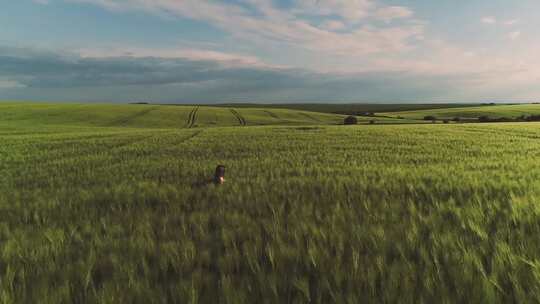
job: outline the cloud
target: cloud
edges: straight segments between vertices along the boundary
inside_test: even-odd
[[[503,21],[496,18],[496,17],[491,16],[487,16],[480,19],[483,24],[492,25],[496,25],[498,24],[506,26],[513,26],[521,22],[520,21],[519,19],[511,19]]]
[[[24,48],[0,47],[0,85],[3,99],[10,98],[49,100],[55,99],[126,101],[135,100],[144,96],[156,101],[167,102],[172,101],[199,102],[252,101],[287,102],[304,101],[395,101],[404,100],[414,92],[415,96],[429,98],[441,93],[442,86],[434,85],[434,80],[445,82],[444,77],[430,76],[431,84],[426,86],[426,76],[414,76],[400,72],[324,73],[302,69],[275,67],[260,65],[258,61],[253,64],[237,59],[238,55],[197,52],[193,50],[179,53],[181,57],[168,56],[164,57],[149,56],[149,50],[138,55],[134,54],[107,57],[101,55],[90,57],[90,52],[83,56],[72,53],[46,51]],[[424,81],[418,81],[418,77],[424,77]]]
[[[107,56],[94,51],[89,51],[85,54],[47,52],[34,49],[0,47],[0,77],[8,78],[10,83],[17,83],[29,87],[56,88],[119,85],[190,83],[211,80],[233,78],[247,80],[254,75],[278,75],[281,68],[264,64],[256,58],[208,51],[188,50],[180,51],[175,54],[169,53],[165,57],[147,50],[137,54],[132,52],[117,54],[112,53]]]
[[[447,60],[446,66],[436,65],[432,62],[400,61],[401,66],[390,59],[378,61],[379,70],[359,72],[324,73],[305,69],[278,67],[262,64],[260,60],[246,59],[241,55],[209,52],[202,50],[179,50],[176,54],[172,51],[153,52],[149,50],[141,50],[137,53],[105,55],[102,51],[89,50],[84,54],[49,51],[27,48],[0,47],[0,99],[48,100],[115,101],[151,100],[157,102],[304,102],[402,102],[466,100],[475,101],[471,96],[504,96],[504,90],[514,86],[517,81],[522,85],[524,79],[536,80],[540,75],[528,69],[526,65],[498,66],[487,60],[481,61],[482,55],[469,54],[466,60],[457,64],[449,59],[459,57],[459,49],[438,50]],[[501,72],[505,75],[504,83],[496,82]],[[462,68],[468,63],[475,68],[476,72]],[[456,65],[463,69],[451,68]],[[159,53],[167,55],[159,58]]]
[[[406,7],[386,5],[376,0],[294,0],[279,9],[273,0],[246,0],[222,1],[200,0],[64,0],[62,1],[91,3],[119,13],[135,11],[173,18],[198,20],[219,30],[228,40],[222,45],[201,45],[180,43],[186,48],[168,49],[123,46],[98,49],[84,48],[72,53],[53,52],[31,49],[8,50],[0,47],[0,80],[9,81],[11,88],[4,88],[0,97],[7,96],[7,91],[30,95],[41,91],[52,97],[70,96],[77,100],[76,89],[87,92],[85,96],[115,100],[155,90],[154,99],[171,101],[174,96],[182,96],[185,100],[216,101],[232,100],[323,101],[347,100],[356,101],[403,101],[412,98],[468,100],[482,96],[498,96],[511,97],[518,89],[533,92],[540,78],[540,62],[536,57],[540,47],[532,46],[511,52],[501,47],[483,48],[451,44],[442,40],[426,29],[428,23],[418,20],[414,11]],[[303,69],[271,64],[251,55],[245,55],[251,51],[260,53]],[[480,20],[485,24],[511,26],[519,21],[485,17]],[[520,38],[521,32],[506,26],[503,36],[507,40]],[[233,54],[217,50],[232,42],[241,54]]]
[[[520,38],[522,33],[520,32],[522,31],[514,31],[508,34],[509,39],[514,40],[516,40]]]
[[[3,89],[8,89],[19,88],[26,87],[16,81],[10,80],[4,80],[0,79],[0,90]]]
[[[481,20],[482,23],[485,24],[492,25],[497,23],[497,19],[494,17],[483,17]]]
[[[375,2],[368,0],[327,0],[323,1],[317,0],[295,0],[296,13],[323,16],[338,16],[350,22],[357,22],[369,16],[371,9],[375,7]]]
[[[385,7],[378,9],[375,13],[375,17],[382,20],[386,22],[389,22],[396,19],[400,19],[409,18],[413,16],[414,14],[410,9],[405,7],[399,6],[388,6],[390,7]]]
[[[245,66],[267,68],[279,68],[280,66],[267,64],[255,56],[226,53],[212,50],[198,49],[160,49],[144,48],[122,47],[124,48],[88,49],[82,49],[78,51],[82,58],[108,58],[115,57],[119,58],[123,57],[128,58],[150,58],[173,59],[184,59],[194,61],[209,61],[218,63],[222,66],[233,67],[240,67]]]
[[[383,19],[389,22],[394,19],[405,19],[413,15],[411,11],[403,7],[387,7],[368,0],[295,0],[291,10],[282,10],[275,8],[272,0],[239,0],[234,4],[216,1],[200,0],[162,0],[158,1],[140,0],[71,0],[69,1],[92,3],[114,11],[131,10],[142,10],[150,13],[204,21],[230,34],[235,38],[254,43],[281,45],[339,56],[355,54],[357,56],[376,53],[387,54],[405,51],[418,46],[414,40],[424,35],[424,25],[417,23],[410,23],[397,25],[389,24],[381,26],[370,23],[370,21]],[[320,27],[312,24],[308,16],[318,16],[338,18],[337,22],[329,22]],[[337,32],[335,30],[343,25],[343,31]]]
[[[518,19],[511,19],[513,20],[508,20],[502,23],[506,26],[510,26],[518,24],[521,21]]]
[[[324,22],[319,26],[323,29],[330,30],[328,31],[333,31],[342,30],[346,28],[346,26],[343,22],[335,20],[328,20]]]

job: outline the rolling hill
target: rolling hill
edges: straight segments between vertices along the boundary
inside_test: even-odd
[[[408,119],[422,119],[426,116],[434,116],[439,119],[452,119],[456,117],[468,119],[475,119],[482,116],[487,116],[491,118],[508,118],[513,119],[523,115],[540,115],[540,104],[518,104],[514,105],[490,105],[470,107],[436,109],[393,112],[384,113],[384,115],[391,117],[402,117]]]
[[[341,126],[343,116],[283,109],[140,105],[38,104],[0,104],[0,267],[0,303],[144,303],[184,301],[188,303],[441,303],[524,303],[539,300],[540,273],[539,206],[540,123],[377,125]],[[530,115],[540,107],[533,105],[437,110],[429,115],[483,115],[487,112],[502,115]],[[419,122],[425,111],[416,111],[406,119],[361,117],[391,124],[398,122]],[[225,184],[215,185],[209,181],[217,164],[226,166]]]
[[[0,124],[12,126],[16,123],[18,127],[41,125],[51,126],[94,127],[166,128],[183,128],[274,125],[331,125],[342,124],[344,115],[287,109],[269,108],[242,108],[203,106],[147,105],[123,104],[53,104],[31,103],[13,103],[0,103]],[[375,119],[377,123],[415,123],[414,120],[399,119],[382,117],[378,118],[360,117],[359,121],[366,124]]]
[[[262,104],[240,103],[233,103],[231,104],[220,104],[219,106],[225,107],[244,108],[261,108],[259,107],[271,108],[292,109],[297,110],[350,115],[356,115],[368,112],[374,113],[387,112],[398,112],[405,111],[437,109],[458,108],[479,106],[479,104],[461,104],[457,103],[441,104],[380,104],[358,103],[336,104],[306,103],[282,104]]]

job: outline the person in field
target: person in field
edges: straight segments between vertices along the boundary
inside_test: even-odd
[[[225,173],[225,166],[221,165],[219,165],[216,167],[215,174],[213,180],[214,184],[218,184],[216,185],[223,184],[225,181],[224,177]]]

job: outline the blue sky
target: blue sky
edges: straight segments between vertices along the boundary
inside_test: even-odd
[[[533,0],[433,1],[421,0],[275,0],[19,0],[4,3],[0,12],[0,100],[85,101],[129,102],[134,101],[181,102],[423,102],[535,101],[540,94],[540,34],[540,19],[534,15],[540,10],[540,2]]]

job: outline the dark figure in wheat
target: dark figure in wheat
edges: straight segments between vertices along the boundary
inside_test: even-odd
[[[223,184],[225,180],[224,178],[225,174],[225,166],[221,165],[218,165],[216,168],[213,180],[213,183],[219,185],[219,184]]]
[[[197,188],[203,187],[208,185],[211,184],[220,185],[224,183],[225,181],[224,177],[225,175],[225,166],[221,165],[218,165],[215,170],[214,176],[210,179],[202,181],[199,181],[192,184],[192,187]]]

